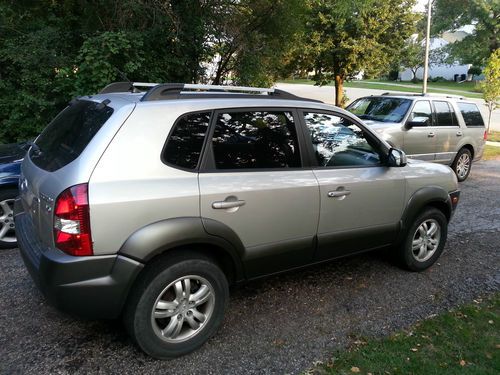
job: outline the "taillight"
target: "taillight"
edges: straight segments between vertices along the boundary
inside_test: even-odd
[[[92,241],[90,227],[90,220],[88,198],[88,184],[79,184],[71,187],[63,191],[56,199],[54,213],[54,238],[56,247],[70,255],[81,256],[93,255]]]
[[[484,132],[483,139],[486,141],[488,137],[488,132],[485,130]]]

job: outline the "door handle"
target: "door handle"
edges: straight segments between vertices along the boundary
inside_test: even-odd
[[[351,191],[347,190],[335,190],[337,191],[332,191],[328,192],[328,197],[343,197],[347,196],[351,194]]]
[[[243,206],[246,202],[243,200],[233,200],[227,201],[229,200],[225,200],[223,201],[217,201],[212,203],[212,208],[215,209],[228,209],[235,208]]]
[[[430,132],[429,134],[428,132],[428,137],[431,138],[435,136],[435,133],[434,132]]]
[[[461,131],[457,131],[456,134],[456,136],[460,136],[459,137],[463,135],[463,132]]]

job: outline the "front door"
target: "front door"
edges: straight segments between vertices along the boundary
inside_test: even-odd
[[[319,204],[318,183],[311,169],[302,169],[303,153],[299,145],[299,138],[304,135],[296,129],[296,112],[289,110],[243,110],[239,109],[216,112],[214,128],[207,146],[204,170],[199,175],[199,182],[201,198],[201,216],[206,223],[211,220],[221,223],[231,229],[240,239],[244,248],[243,261],[248,278],[255,277],[302,265],[312,261],[314,250],[314,244],[319,214]],[[211,225],[206,225],[207,231],[211,232]]]
[[[427,126],[416,126],[405,129],[404,138],[404,144],[403,149],[408,156],[412,158],[429,161],[433,161],[435,157],[436,139],[436,133],[433,126],[433,119],[431,105],[430,101],[426,100],[420,100],[415,102],[412,110],[408,118],[407,122],[411,121],[414,119],[428,119]]]
[[[321,260],[379,247],[390,243],[394,240],[402,214],[405,190],[405,181],[399,168],[390,168],[381,163],[383,151],[375,138],[346,117],[335,113],[304,112],[303,116],[308,131],[317,165],[314,171],[320,186],[320,217],[318,229],[318,248],[316,260]]]

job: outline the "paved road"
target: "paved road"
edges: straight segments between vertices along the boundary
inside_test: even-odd
[[[292,84],[278,83],[277,87],[284,90],[289,91],[298,95],[323,101],[327,103],[334,104],[334,88],[331,86],[326,86],[320,87],[312,85],[302,84]],[[371,89],[351,88],[347,87],[345,90],[350,102],[360,97],[372,95],[379,95],[388,91],[383,89],[379,90]],[[500,131],[500,109],[493,110],[491,121],[491,130],[495,130]],[[488,111],[482,99],[476,99],[468,98],[466,99],[477,103],[485,121],[488,119]],[[402,92],[402,94],[407,94],[409,93]],[[393,90],[389,90],[392,92],[397,92]]]
[[[0,252],[0,373],[60,373],[115,373],[126,374],[149,373],[182,374],[271,374],[298,373],[308,368],[315,361],[328,359],[333,350],[344,347],[360,336],[386,335],[432,315],[479,297],[500,290],[500,161],[476,163],[469,179],[463,184],[461,202],[450,228],[450,236],[444,253],[438,264],[423,273],[410,273],[399,269],[378,254],[367,254],[252,283],[232,293],[232,299],[222,330],[197,352],[179,359],[163,362],[148,358],[133,345],[118,322],[86,321],[65,315],[47,305],[36,289],[23,266],[17,249]]]

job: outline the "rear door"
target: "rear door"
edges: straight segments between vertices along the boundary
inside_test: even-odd
[[[428,119],[428,126],[415,126],[411,128],[406,128],[404,136],[404,145],[403,149],[409,157],[410,157],[422,160],[432,161],[435,159],[436,139],[436,133],[433,126],[433,118],[431,104],[429,100],[416,100],[407,120],[407,123],[417,118],[424,118]]]
[[[314,160],[317,165],[313,170],[318,180],[320,189],[320,218],[318,228],[318,247],[316,260],[323,260],[378,247],[389,244],[394,240],[402,213],[405,193],[405,180],[400,168],[389,168],[382,163],[385,152],[376,138],[350,119],[334,112],[304,111],[302,113]]]
[[[319,213],[318,184],[311,168],[304,168],[304,153],[301,145],[303,134],[297,130],[297,114],[293,109],[248,109],[226,110],[216,112],[205,154],[205,161],[199,177],[201,212],[207,231],[214,234],[211,223],[219,223],[231,229],[240,239],[244,248],[243,260],[249,278],[306,264],[312,260]]]
[[[452,107],[447,101],[433,100],[433,105],[435,116],[435,126],[432,127],[432,131],[435,133],[436,143],[436,151],[435,161],[440,163],[451,164],[457,152],[457,147],[459,142],[463,136],[463,132],[460,128],[455,112]]]

